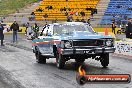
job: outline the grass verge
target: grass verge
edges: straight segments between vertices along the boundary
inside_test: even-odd
[[[22,8],[27,5],[38,1],[39,0],[0,0],[0,15],[6,15],[12,13],[13,13],[17,10],[21,8]]]

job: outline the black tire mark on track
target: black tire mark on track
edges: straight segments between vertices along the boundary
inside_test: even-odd
[[[19,81],[15,80],[16,79],[12,77],[10,72],[6,70],[0,66],[0,79],[5,85],[6,83],[7,88],[27,88],[23,86]]]
[[[54,73],[51,74],[55,75],[53,76],[63,81],[76,87],[77,88],[83,88],[85,87],[80,87],[79,84],[76,83],[71,81],[71,80],[66,78]]]
[[[17,45],[12,43],[7,43],[5,44],[11,46],[21,49],[28,51],[32,51],[32,49],[21,45]]]
[[[16,50],[10,49],[10,48],[6,46],[2,46],[1,48],[0,46],[0,51],[5,52],[18,52]]]

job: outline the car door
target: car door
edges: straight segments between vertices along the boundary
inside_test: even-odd
[[[53,27],[54,26],[50,25],[45,29],[45,32],[49,32],[47,34],[43,39],[44,45],[43,46],[43,50],[44,54],[46,54],[51,56],[55,55],[53,53],[53,35],[52,37],[53,32],[52,34]]]

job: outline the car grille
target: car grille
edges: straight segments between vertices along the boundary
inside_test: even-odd
[[[103,40],[76,40],[78,41],[73,41],[73,46],[102,46],[103,44]]]

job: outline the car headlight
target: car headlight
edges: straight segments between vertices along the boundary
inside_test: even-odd
[[[106,46],[112,46],[112,42],[113,41],[110,40],[106,41]]]
[[[66,42],[65,45],[66,48],[70,48],[71,47],[71,43],[70,42]]]

